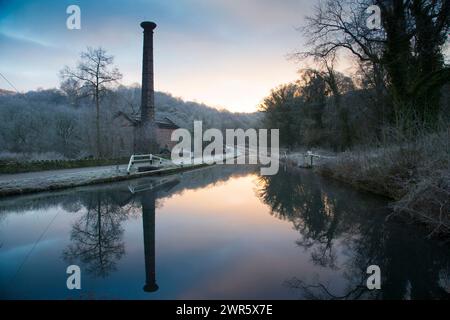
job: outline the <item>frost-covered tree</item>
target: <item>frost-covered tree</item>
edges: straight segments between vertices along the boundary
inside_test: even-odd
[[[96,113],[96,149],[97,157],[101,156],[100,120],[100,102],[102,97],[109,87],[123,76],[113,64],[113,56],[107,54],[105,50],[101,48],[95,48],[88,47],[86,52],[81,53],[80,60],[76,68],[72,69],[67,66],[61,70],[60,74],[62,79],[65,80],[70,79],[72,82],[72,88],[76,88],[79,87],[82,92],[92,97],[95,101]]]

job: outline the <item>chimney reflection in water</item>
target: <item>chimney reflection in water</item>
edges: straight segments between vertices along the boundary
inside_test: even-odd
[[[156,283],[155,264],[155,195],[153,192],[146,192],[141,199],[142,209],[143,229],[144,245],[145,261],[146,279],[146,283],[143,289],[146,292],[153,292],[157,291],[159,287]]]

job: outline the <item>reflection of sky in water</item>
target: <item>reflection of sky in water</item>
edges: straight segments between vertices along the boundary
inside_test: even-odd
[[[257,175],[251,173],[235,176],[214,185],[199,186],[190,181],[193,175],[185,174],[177,188],[157,195],[155,228],[156,278],[159,290],[152,293],[144,293],[145,275],[143,229],[140,207],[139,195],[133,198],[124,184],[102,191],[100,198],[105,205],[122,197],[127,198],[125,207],[133,207],[125,218],[119,221],[118,241],[124,244],[125,253],[121,256],[111,257],[114,267],[102,276],[87,271],[86,262],[74,261],[82,268],[82,291],[67,291],[65,269],[70,263],[64,259],[64,253],[75,241],[71,238],[76,222],[85,231],[86,204],[95,203],[95,192],[107,187],[100,186],[84,191],[90,198],[70,212],[62,208],[70,208],[70,198],[63,196],[40,209],[2,210],[0,220],[0,293],[3,298],[58,298],[85,297],[104,298],[185,299],[252,298],[272,299],[301,297],[301,291],[287,287],[285,281],[296,277],[312,284],[320,282],[327,285],[328,289],[339,294],[346,292],[357,275],[351,265],[366,257],[360,243],[374,245],[369,239],[358,243],[360,228],[357,222],[349,227],[344,223],[335,228],[332,220],[324,225],[317,240],[333,230],[335,235],[331,244],[337,268],[317,264],[312,258],[312,253],[321,245],[314,241],[309,248],[305,244],[311,235],[298,226],[299,219],[294,218],[280,219],[271,214],[271,207],[257,195],[262,185]],[[315,194],[320,204],[325,217],[338,216],[339,201],[327,197],[337,197],[332,188],[328,190],[319,188]],[[342,220],[353,219],[346,206],[342,211]],[[306,185],[313,190],[318,186],[315,180],[306,180]],[[360,202],[368,206],[380,205],[379,201],[366,202],[364,198]],[[312,233],[314,224],[321,225],[313,217],[308,230]],[[283,206],[290,203],[289,195],[283,195]],[[345,203],[350,199],[342,199],[340,203]],[[42,196],[41,201],[46,202],[46,196]],[[359,196],[354,192],[350,198]],[[75,190],[70,196],[78,195]],[[302,207],[302,201],[295,210]],[[356,210],[359,202],[355,201]]]

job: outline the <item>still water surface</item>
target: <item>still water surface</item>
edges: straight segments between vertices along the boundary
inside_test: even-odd
[[[386,200],[358,192],[334,182],[325,180],[307,171],[280,170],[278,176],[260,177],[256,168],[232,166],[217,166],[159,179],[152,178],[0,200],[0,297],[4,299],[260,299],[330,299],[337,298],[360,299],[442,299],[450,297],[450,247],[426,239],[426,233],[416,227],[386,218],[389,213]],[[379,264],[382,274],[382,290],[370,291],[365,287],[367,265]],[[81,267],[81,290],[68,290],[66,286],[66,268],[73,263]]]

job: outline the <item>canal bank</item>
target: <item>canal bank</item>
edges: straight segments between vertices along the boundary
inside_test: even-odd
[[[360,179],[354,182],[353,176],[341,174],[339,170],[335,169],[333,165],[338,161],[338,157],[336,155],[333,157],[328,156],[311,158],[309,156],[305,156],[305,153],[296,152],[288,155],[283,160],[287,166],[300,170],[310,170],[321,176],[335,180],[352,187],[358,190],[384,197],[390,200],[396,200],[392,193],[395,190],[386,190],[372,183],[367,183]]]
[[[417,222],[425,226],[430,231],[430,235],[438,235],[447,239],[450,234],[450,173],[448,165],[448,155],[444,150],[439,153],[433,152],[433,158],[429,147],[424,144],[412,146],[394,146],[389,148],[377,149],[366,151],[342,152],[331,157],[327,156],[316,159],[312,168],[315,173],[349,185],[356,189],[390,198],[390,206],[396,214],[403,217],[407,220]],[[295,167],[303,167],[304,153],[297,152],[286,155],[285,160],[288,165]]]
[[[208,157],[196,158],[172,161],[155,156],[148,155],[134,156],[130,159],[130,163],[126,165],[103,166],[87,168],[78,168],[59,170],[0,175],[0,197],[64,189],[76,187],[135,179],[144,177],[163,176],[191,170],[220,163],[231,158],[237,158],[242,154],[238,151]],[[154,160],[159,164],[153,165]]]
[[[10,174],[0,175],[0,197],[1,197],[64,189],[83,186],[135,179],[143,177],[168,175],[176,173],[201,168],[209,164],[191,164],[182,166],[171,166],[156,170],[145,172],[132,172],[129,175],[124,165],[118,166],[108,166],[84,168],[47,171],[16,174]]]

